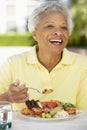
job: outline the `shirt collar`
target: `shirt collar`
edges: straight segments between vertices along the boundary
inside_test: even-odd
[[[63,54],[61,62],[62,64],[66,64],[67,65],[72,64],[75,58],[73,54],[73,52],[71,52],[65,48],[64,47]]]
[[[30,64],[36,64],[38,60],[37,58],[36,51],[36,44],[34,47],[33,46],[29,52],[28,51],[27,58],[27,62]]]
[[[65,48],[64,47],[62,59],[60,62],[60,64],[64,64],[68,65],[73,63],[74,57],[75,56],[71,54],[73,53],[69,51]],[[36,46],[32,47],[32,49],[28,52],[27,57],[27,62],[30,64],[34,64],[38,63],[38,61],[36,53]]]

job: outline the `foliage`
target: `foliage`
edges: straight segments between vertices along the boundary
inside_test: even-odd
[[[74,25],[74,29],[70,38],[69,45],[82,46],[87,46],[87,0],[82,0],[84,1],[78,0],[71,0],[71,9],[73,16]]]
[[[36,44],[36,41],[33,39],[31,34],[29,33],[22,34],[14,33],[12,34],[6,34],[0,35],[0,46],[32,46]]]

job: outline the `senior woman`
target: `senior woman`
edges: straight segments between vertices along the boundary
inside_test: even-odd
[[[77,109],[82,109],[87,110],[87,57],[80,54],[78,54],[71,52],[66,49],[66,44],[67,46],[68,39],[72,31],[73,25],[71,16],[70,12],[64,5],[60,4],[57,2],[52,2],[46,2],[40,5],[35,9],[30,17],[29,22],[29,30],[32,34],[33,38],[37,41],[37,45],[34,46],[30,51],[20,54],[12,56],[11,57],[7,59],[6,63],[3,64],[0,70],[0,100],[4,100],[9,101],[13,103],[14,109],[22,109],[26,103],[23,103],[29,99],[33,99],[43,101],[54,100],[58,100],[64,102],[69,102],[75,105]],[[54,91],[53,92],[46,95],[42,94],[38,94],[38,93],[32,90],[28,89],[28,87],[31,87],[36,88],[41,91],[45,89],[51,89]]]

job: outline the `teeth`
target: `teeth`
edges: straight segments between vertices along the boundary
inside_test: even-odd
[[[62,40],[58,40],[54,39],[56,40],[51,40],[49,41],[53,44],[58,44],[62,43]]]
[[[51,40],[49,41],[56,42],[62,42],[62,40]]]

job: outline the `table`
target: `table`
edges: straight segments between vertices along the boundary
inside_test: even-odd
[[[45,122],[41,121],[43,122],[37,121],[33,121],[23,117],[18,113],[17,112],[13,112],[13,121],[12,128],[9,130],[46,130],[44,129],[49,130],[87,130],[87,111],[84,112],[78,117],[74,119],[66,120],[57,121]]]

